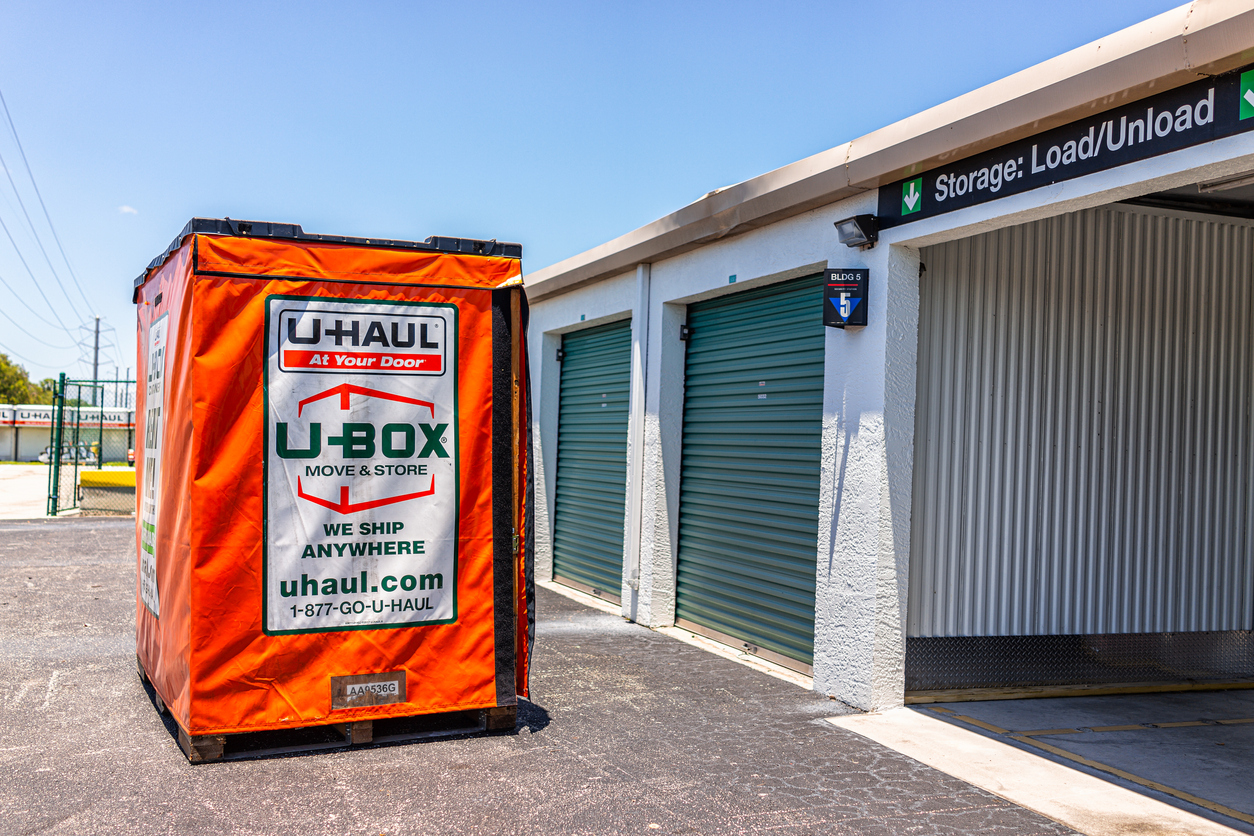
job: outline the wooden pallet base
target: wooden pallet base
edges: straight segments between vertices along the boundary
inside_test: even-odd
[[[189,735],[180,727],[178,731],[178,744],[191,763],[200,763],[251,758],[308,751],[348,748],[373,743],[386,743],[496,731],[514,730],[517,720],[517,706],[506,706],[441,714],[359,721],[268,732],[256,732],[221,735]]]
[[[191,763],[199,763],[220,760],[224,754],[226,735],[216,735],[190,736],[179,726],[178,733],[178,744]]]
[[[136,658],[136,664],[137,672],[141,682],[144,686],[151,687],[154,704],[157,709],[159,714],[163,716],[169,713],[168,708],[163,701],[160,695],[152,685],[148,676],[137,653]]]
[[[210,735],[190,735],[180,726],[178,730],[178,744],[191,763],[199,763],[319,750],[345,748],[373,743],[385,743],[497,731],[512,731],[517,723],[517,705],[447,713],[360,721],[264,732]],[[150,686],[150,680],[137,655],[136,662],[139,677],[144,686]],[[153,688],[154,703],[160,715],[168,714],[168,708]]]

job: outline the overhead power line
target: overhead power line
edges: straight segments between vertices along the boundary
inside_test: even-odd
[[[53,276],[71,308],[78,318],[82,319],[82,313],[78,311],[74,302],[70,297],[46,250],[37,230],[31,219],[15,183],[10,170],[1,152],[0,154],[0,168],[4,168],[5,173],[16,197],[20,208],[34,239],[42,254]]]
[[[0,227],[6,234],[40,295],[48,306],[57,322],[63,330],[73,338],[73,335],[65,325],[56,310],[44,292],[38,280],[35,276],[4,221],[0,217]],[[19,295],[18,300],[34,314],[39,315]]]
[[[42,368],[49,369],[55,369],[59,367],[45,365],[32,360],[23,356],[13,351],[2,344],[0,344],[0,350],[8,356],[11,357],[15,357],[23,362]]]
[[[75,345],[68,345],[62,346],[52,344],[33,334],[24,328],[4,310],[0,307],[0,315],[2,315],[12,323],[15,328],[27,336],[43,345],[54,349],[63,350],[73,348]]]
[[[50,322],[38,314],[5,280],[1,275],[0,277],[0,286],[4,287],[22,304],[30,311],[32,315],[41,322],[53,328],[57,327],[57,324]],[[73,338],[73,334],[71,333],[62,325],[62,329]]]
[[[3,108],[6,119],[14,138],[29,178],[59,251],[68,269],[78,291],[89,311],[94,310],[94,307],[86,296],[61,242],[51,218],[28,161],[14,123],[7,107],[7,103],[0,90],[0,104]],[[42,243],[40,243],[40,250],[44,249]],[[56,281],[61,284],[59,276]],[[65,291],[64,286],[62,286],[63,294]],[[50,269],[52,263],[49,261]],[[48,258],[45,251],[45,258]],[[54,269],[54,276],[57,276]],[[66,295],[68,300],[70,296]]]

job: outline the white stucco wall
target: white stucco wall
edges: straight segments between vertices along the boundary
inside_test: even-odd
[[[904,628],[909,552],[919,285],[918,250],[883,245],[859,254],[860,265],[871,269],[869,324],[866,328],[828,331],[826,346],[816,600],[814,688],[869,711],[899,705],[904,691]]]

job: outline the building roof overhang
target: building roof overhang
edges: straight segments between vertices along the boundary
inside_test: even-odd
[[[1254,0],[1197,0],[997,81],[849,142],[735,185],[714,191],[666,216],[594,248],[525,276],[529,297],[537,299],[619,274],[640,264],[671,257],[727,236],[740,234],[879,187],[946,162],[962,159],[1120,105],[1254,62]]]

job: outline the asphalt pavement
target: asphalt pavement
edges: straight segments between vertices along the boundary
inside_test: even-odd
[[[523,705],[515,732],[191,766],[134,673],[134,519],[79,518],[0,522],[0,650],[3,654],[0,727],[0,834],[200,833],[247,834],[602,834],[635,833],[1061,834],[1072,830],[823,720],[853,710],[797,686],[541,589],[532,701]]]

